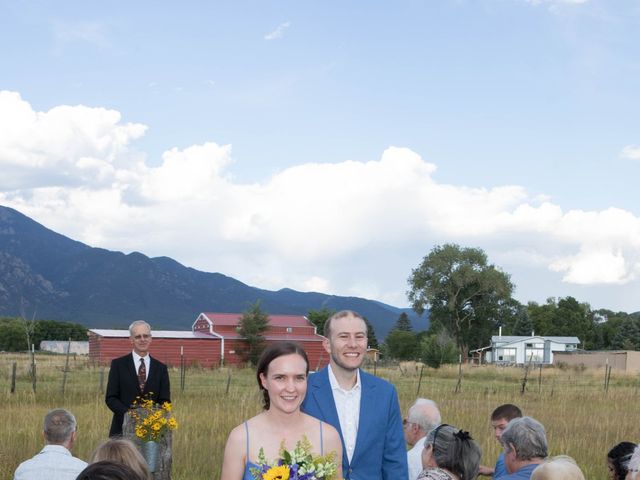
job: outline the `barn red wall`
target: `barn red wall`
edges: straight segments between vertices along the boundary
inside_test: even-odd
[[[208,339],[188,339],[154,338],[150,350],[151,355],[169,366],[180,366],[180,348],[183,347],[184,361],[187,366],[197,365],[207,368],[220,366],[220,352],[221,340],[215,337]],[[109,364],[112,359],[131,353],[132,348],[128,337],[102,337],[90,332],[89,339],[89,356],[94,362],[102,364]],[[323,347],[321,341],[297,341],[307,352],[311,371],[324,367],[328,362],[328,356]],[[225,344],[225,365],[236,366],[244,363],[244,359],[241,353],[245,342],[241,339],[226,339]],[[281,335],[278,340],[285,340],[288,335]],[[268,340],[268,344],[276,340]]]

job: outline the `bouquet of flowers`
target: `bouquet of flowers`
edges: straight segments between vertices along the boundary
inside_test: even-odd
[[[178,428],[178,423],[172,413],[172,406],[170,402],[165,402],[161,405],[156,404],[150,397],[152,393],[151,391],[143,397],[136,397],[129,413],[135,424],[135,433],[136,437],[145,442],[150,441],[156,441],[160,439],[170,430],[174,430]]]
[[[335,460],[335,454],[320,456],[314,458],[311,453],[311,445],[305,437],[302,441],[298,441],[293,451],[289,452],[284,447],[284,442],[281,445],[279,458],[270,463],[266,460],[263,449],[260,449],[258,457],[259,467],[249,469],[255,480],[331,480],[336,473],[337,467]]]

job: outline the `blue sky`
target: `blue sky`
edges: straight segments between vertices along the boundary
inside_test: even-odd
[[[640,5],[637,1],[523,0],[375,2],[0,2],[0,167],[0,203],[16,208],[55,230],[95,246],[172,257],[194,268],[225,273],[252,285],[273,289],[285,287],[372,298],[404,306],[407,276],[434,245],[445,242],[484,248],[492,261],[511,274],[521,302],[571,294],[595,307],[640,311],[640,210],[636,188],[640,166]]]

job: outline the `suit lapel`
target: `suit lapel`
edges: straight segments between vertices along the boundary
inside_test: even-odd
[[[342,439],[342,432],[340,426],[339,418],[333,397],[333,393],[331,387],[328,377],[328,370],[326,368],[313,375],[318,377],[312,386],[311,392],[318,407],[325,422],[336,426],[339,433]]]

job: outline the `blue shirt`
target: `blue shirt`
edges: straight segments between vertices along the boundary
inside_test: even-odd
[[[496,462],[494,470],[493,478],[494,480],[499,479],[507,475],[508,473],[506,469],[504,457],[504,452],[501,452]]]
[[[521,468],[512,474],[508,474],[502,477],[501,476],[502,480],[529,480],[533,471],[540,465],[538,464],[530,464]]]

